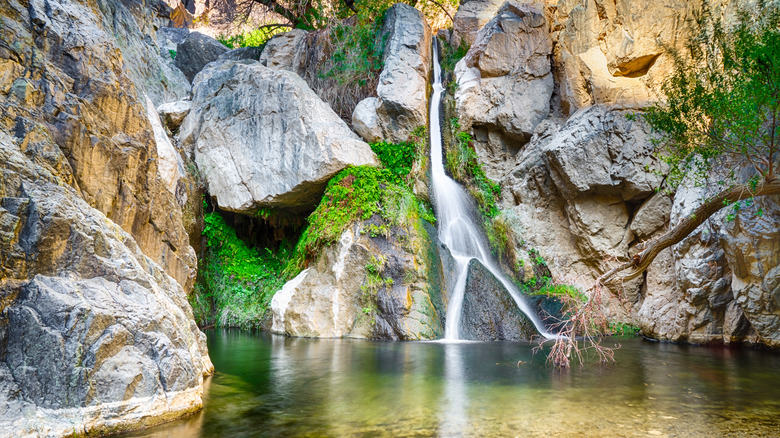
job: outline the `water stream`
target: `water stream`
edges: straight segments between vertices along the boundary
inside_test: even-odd
[[[469,196],[463,188],[445,173],[443,161],[443,147],[441,135],[440,109],[443,90],[436,38],[433,41],[433,52],[434,82],[430,105],[430,133],[432,180],[439,238],[449,249],[455,261],[455,272],[451,273],[456,282],[447,307],[445,330],[445,340],[452,341],[461,339],[459,332],[469,261],[476,258],[496,277],[509,292],[518,306],[531,321],[542,336],[550,339],[555,336],[547,332],[538,316],[523,299],[518,289],[506,276],[494,261],[486,245],[480,228],[475,221]]]

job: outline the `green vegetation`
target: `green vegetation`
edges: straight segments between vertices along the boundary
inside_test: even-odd
[[[219,35],[217,38],[221,43],[231,49],[246,47],[262,47],[273,36],[286,31],[285,27],[262,27],[249,31],[245,31],[231,36],[225,35]]]
[[[735,166],[729,180],[720,184],[741,183],[754,192],[761,179],[771,180],[777,175],[780,162],[780,90],[780,9],[759,2],[756,8],[739,11],[739,21],[734,28],[727,30],[720,18],[710,10],[705,2],[694,23],[693,38],[687,45],[685,54],[671,49],[674,59],[674,71],[661,86],[667,101],[649,107],[642,117],[657,131],[657,150],[661,159],[670,166],[666,182],[672,189],[687,178],[706,179],[715,164]],[[748,164],[751,174],[746,180],[738,181],[739,168]]]
[[[335,80],[340,85],[356,85],[360,87],[371,86],[374,90],[383,66],[383,59],[385,40],[381,35],[382,25],[381,14],[378,20],[369,20],[360,16],[354,26],[340,22],[332,26],[329,33],[331,42],[334,48],[330,61],[320,73],[321,77]]]
[[[628,281],[641,275],[662,250],[681,241],[719,210],[731,206],[733,219],[741,208],[753,205],[752,197],[780,194],[780,50],[780,8],[759,1],[756,7],[737,11],[738,20],[732,28],[726,28],[720,17],[720,11],[713,13],[705,2],[695,17],[691,31],[692,37],[683,53],[669,48],[675,68],[661,86],[666,100],[648,108],[642,117],[656,132],[654,153],[670,167],[663,181],[672,190],[686,180],[701,184],[711,175],[726,174],[728,178],[718,183],[724,187],[720,193],[708,198],[687,217],[680,221],[664,235],[652,241],[630,260],[609,271],[597,281],[597,285]]]
[[[409,141],[396,144],[383,142],[370,144],[370,147],[379,158],[383,165],[390,173],[393,177],[393,181],[397,184],[410,184],[409,178],[415,159],[419,156],[418,149],[418,143]]]
[[[375,214],[389,226],[399,226],[403,227],[414,226],[413,222],[421,219],[434,221],[432,214],[411,192],[407,186],[396,183],[396,175],[389,170],[366,166],[348,167],[338,174],[329,182],[320,204],[308,219],[308,224],[296,246],[294,255],[287,269],[288,274],[292,275],[304,268],[308,260],[315,258],[323,247],[336,242],[349,225],[357,221],[371,219]],[[383,229],[376,225],[375,234]]]
[[[275,252],[266,248],[259,251],[246,245],[236,234],[234,230],[217,211],[204,214],[205,227],[203,233],[207,240],[204,254],[199,271],[201,278],[196,286],[197,290],[191,295],[191,301],[197,320],[204,324],[214,324],[220,326],[236,326],[247,328],[258,326],[262,321],[274,293],[282,287],[286,280],[283,271],[292,253],[291,244],[284,244]]]
[[[636,336],[640,331],[639,327],[629,323],[619,322],[610,322],[607,329],[607,333],[618,336]]]
[[[176,55],[177,55],[177,51],[172,49],[169,49],[169,54],[172,60],[175,59]]]

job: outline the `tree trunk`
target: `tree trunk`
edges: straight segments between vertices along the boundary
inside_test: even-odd
[[[649,242],[646,248],[637,254],[630,260],[612,269],[601,276],[596,281],[596,286],[625,282],[634,279],[643,273],[659,253],[664,249],[681,241],[716,212],[729,204],[752,197],[780,194],[780,178],[774,178],[770,180],[765,180],[752,191],[748,185],[741,185],[724,190],[713,198],[706,201],[691,214],[663,235]],[[627,269],[629,273],[621,273]]]

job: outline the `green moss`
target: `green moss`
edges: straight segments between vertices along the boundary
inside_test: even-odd
[[[199,270],[200,278],[195,290],[190,299],[197,321],[203,325],[236,326],[245,328],[256,327],[262,322],[274,293],[282,287],[287,278],[282,273],[293,251],[289,243],[284,243],[275,251],[265,248],[259,250],[249,246],[238,237],[233,229],[217,211],[204,215],[206,246]]]
[[[406,185],[396,183],[396,175],[389,170],[366,166],[348,167],[331,179],[320,203],[314,212],[308,217],[308,224],[296,246],[293,257],[285,271],[290,275],[294,275],[304,268],[308,261],[314,259],[325,246],[335,243],[348,226],[356,221],[367,220],[378,214],[385,225],[407,227],[412,226],[417,219],[433,220],[432,215],[412,193]],[[382,225],[376,225],[376,232],[382,229]]]

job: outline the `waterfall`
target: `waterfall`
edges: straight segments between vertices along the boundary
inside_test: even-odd
[[[494,261],[486,246],[479,227],[470,212],[471,206],[469,197],[465,190],[445,173],[443,161],[443,146],[441,136],[440,108],[443,89],[441,82],[441,75],[436,37],[433,40],[433,51],[434,81],[430,107],[430,144],[431,150],[432,184],[437,217],[437,225],[439,238],[449,249],[456,263],[454,274],[456,282],[447,307],[445,331],[445,340],[460,340],[459,332],[468,266],[470,259],[477,259],[496,277],[509,292],[520,309],[532,322],[541,335],[549,339],[556,337],[547,332],[539,318],[523,299],[518,289],[504,274]]]

